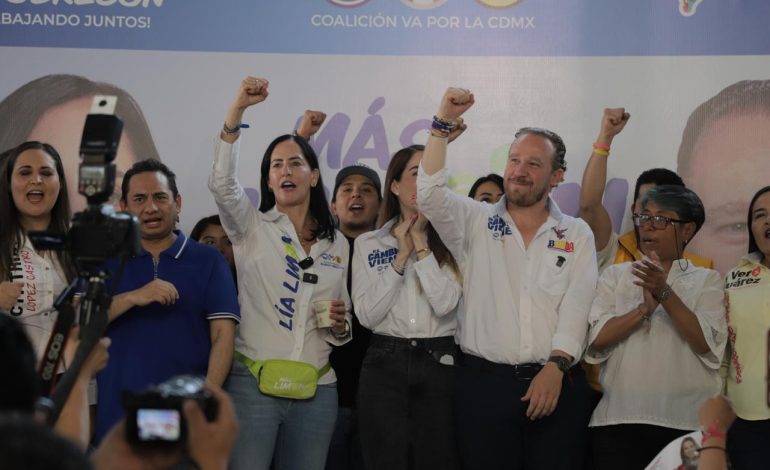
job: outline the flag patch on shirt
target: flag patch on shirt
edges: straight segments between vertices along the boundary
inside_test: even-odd
[[[323,253],[325,254],[320,255],[321,265],[338,269],[344,269],[341,257],[333,255],[328,253]]]
[[[566,240],[556,240],[550,239],[548,241],[547,248],[551,249],[565,252],[570,253],[574,252],[574,243]]]

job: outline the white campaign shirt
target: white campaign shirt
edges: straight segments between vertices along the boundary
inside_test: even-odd
[[[703,355],[696,354],[675,328],[670,317],[660,304],[652,314],[648,325],[643,324],[624,340],[605,350],[588,350],[584,359],[590,363],[603,363],[600,379],[604,394],[591,419],[590,426],[598,426],[631,423],[647,424],[687,430],[698,429],[697,411],[701,403],[721,390],[721,379],[718,373],[727,338],[722,278],[717,271],[693,266],[688,260],[674,261],[666,281],[687,307],[695,313],[710,351]],[[633,283],[637,279],[632,272],[632,262],[608,266],[601,276],[589,319],[591,325],[588,343],[592,343],[603,327],[611,318],[623,315],[643,304],[643,289]]]
[[[497,363],[514,364],[537,362],[545,363],[552,350],[561,350],[574,357],[574,364],[582,357],[588,327],[587,316],[595,290],[597,275],[596,256],[592,232],[585,222],[562,214],[554,201],[548,198],[549,216],[526,248],[519,231],[507,211],[505,196],[495,205],[478,202],[455,193],[446,186],[447,170],[443,169],[428,177],[421,166],[418,173],[418,205],[462,267],[463,287],[463,310],[458,313],[458,332],[456,336],[463,351]]]
[[[283,359],[306,362],[320,368],[328,363],[332,346],[346,343],[350,338],[336,340],[329,329],[319,329],[312,313],[313,302],[319,300],[342,299],[350,311],[350,301],[346,286],[346,281],[349,257],[349,245],[344,236],[337,230],[334,243],[322,238],[313,244],[309,255],[315,261],[310,268],[302,270],[297,263],[306,258],[292,224],[286,215],[273,208],[264,214],[254,207],[236,177],[238,163],[239,141],[230,145],[217,137],[216,154],[209,185],[218,207],[223,226],[233,246],[238,278],[241,319],[235,339],[235,350],[254,360]],[[322,384],[336,382],[335,374],[331,371],[318,380]],[[303,282],[303,274],[318,275],[317,284]]]
[[[364,234],[356,238],[354,251],[352,288],[354,304],[360,323],[378,334],[404,338],[429,338],[455,335],[456,317],[462,290],[455,274],[446,262],[442,268],[432,253],[417,262],[414,253],[408,261],[403,277],[390,266],[399,251],[397,241],[390,231],[395,222],[395,217],[378,230]]]
[[[41,255],[36,252],[29,238],[25,236],[23,240],[23,245],[13,254],[11,272],[12,282],[22,282],[24,285],[15,305],[5,313],[17,319],[23,326],[33,345],[38,361],[42,357],[55,324],[57,316],[55,311],[51,310],[56,297],[67,285],[66,277],[52,251],[48,250]]]

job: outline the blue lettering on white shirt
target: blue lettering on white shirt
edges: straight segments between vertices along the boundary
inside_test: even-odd
[[[398,249],[394,247],[383,251],[376,249],[371,252],[367,255],[368,262],[370,267],[374,267],[380,265],[386,265],[391,263],[395,258],[398,252]]]
[[[488,228],[492,234],[493,239],[498,240],[502,238],[507,235],[512,235],[512,231],[509,225],[505,221],[505,220],[498,215],[494,215],[488,219]]]

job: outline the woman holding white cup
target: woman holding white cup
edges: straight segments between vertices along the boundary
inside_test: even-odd
[[[209,185],[218,206],[223,226],[233,246],[238,278],[241,319],[235,343],[235,362],[225,387],[232,397],[241,428],[231,462],[231,469],[269,469],[272,459],[277,470],[302,470],[323,469],[337,414],[336,377],[328,364],[332,345],[341,345],[350,340],[349,300],[346,287],[349,246],[343,236],[337,231],[325,196],[316,154],[305,139],[294,135],[281,135],[268,146],[261,163],[261,198],[259,210],[254,208],[237,178],[239,143],[242,115],[247,108],[265,100],[268,95],[268,81],[260,78],[248,77],[242,81],[235,99],[229,109],[216,146],[216,154]],[[319,300],[328,300],[332,327],[322,328],[314,314],[313,303]]]

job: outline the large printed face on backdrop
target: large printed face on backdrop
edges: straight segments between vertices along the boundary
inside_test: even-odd
[[[86,205],[86,199],[77,192],[80,142],[86,117],[91,107],[92,97],[88,96],[69,101],[49,109],[42,115],[28,136],[27,140],[37,140],[52,145],[60,154],[65,171],[65,177],[68,182],[70,203],[73,213],[82,210]],[[116,159],[117,173],[114,196],[111,202],[116,204],[119,198],[122,176],[127,169],[137,160],[131,140],[124,131],[120,143]]]
[[[770,183],[770,115],[759,113],[745,114],[731,114],[714,121],[704,129],[694,147],[688,171],[682,175],[686,185],[700,196],[705,208],[706,219],[702,228],[689,245],[687,249],[713,259],[717,270],[724,274],[737,264],[741,257],[746,254],[748,245],[748,228],[746,224],[749,203],[756,191]]]

